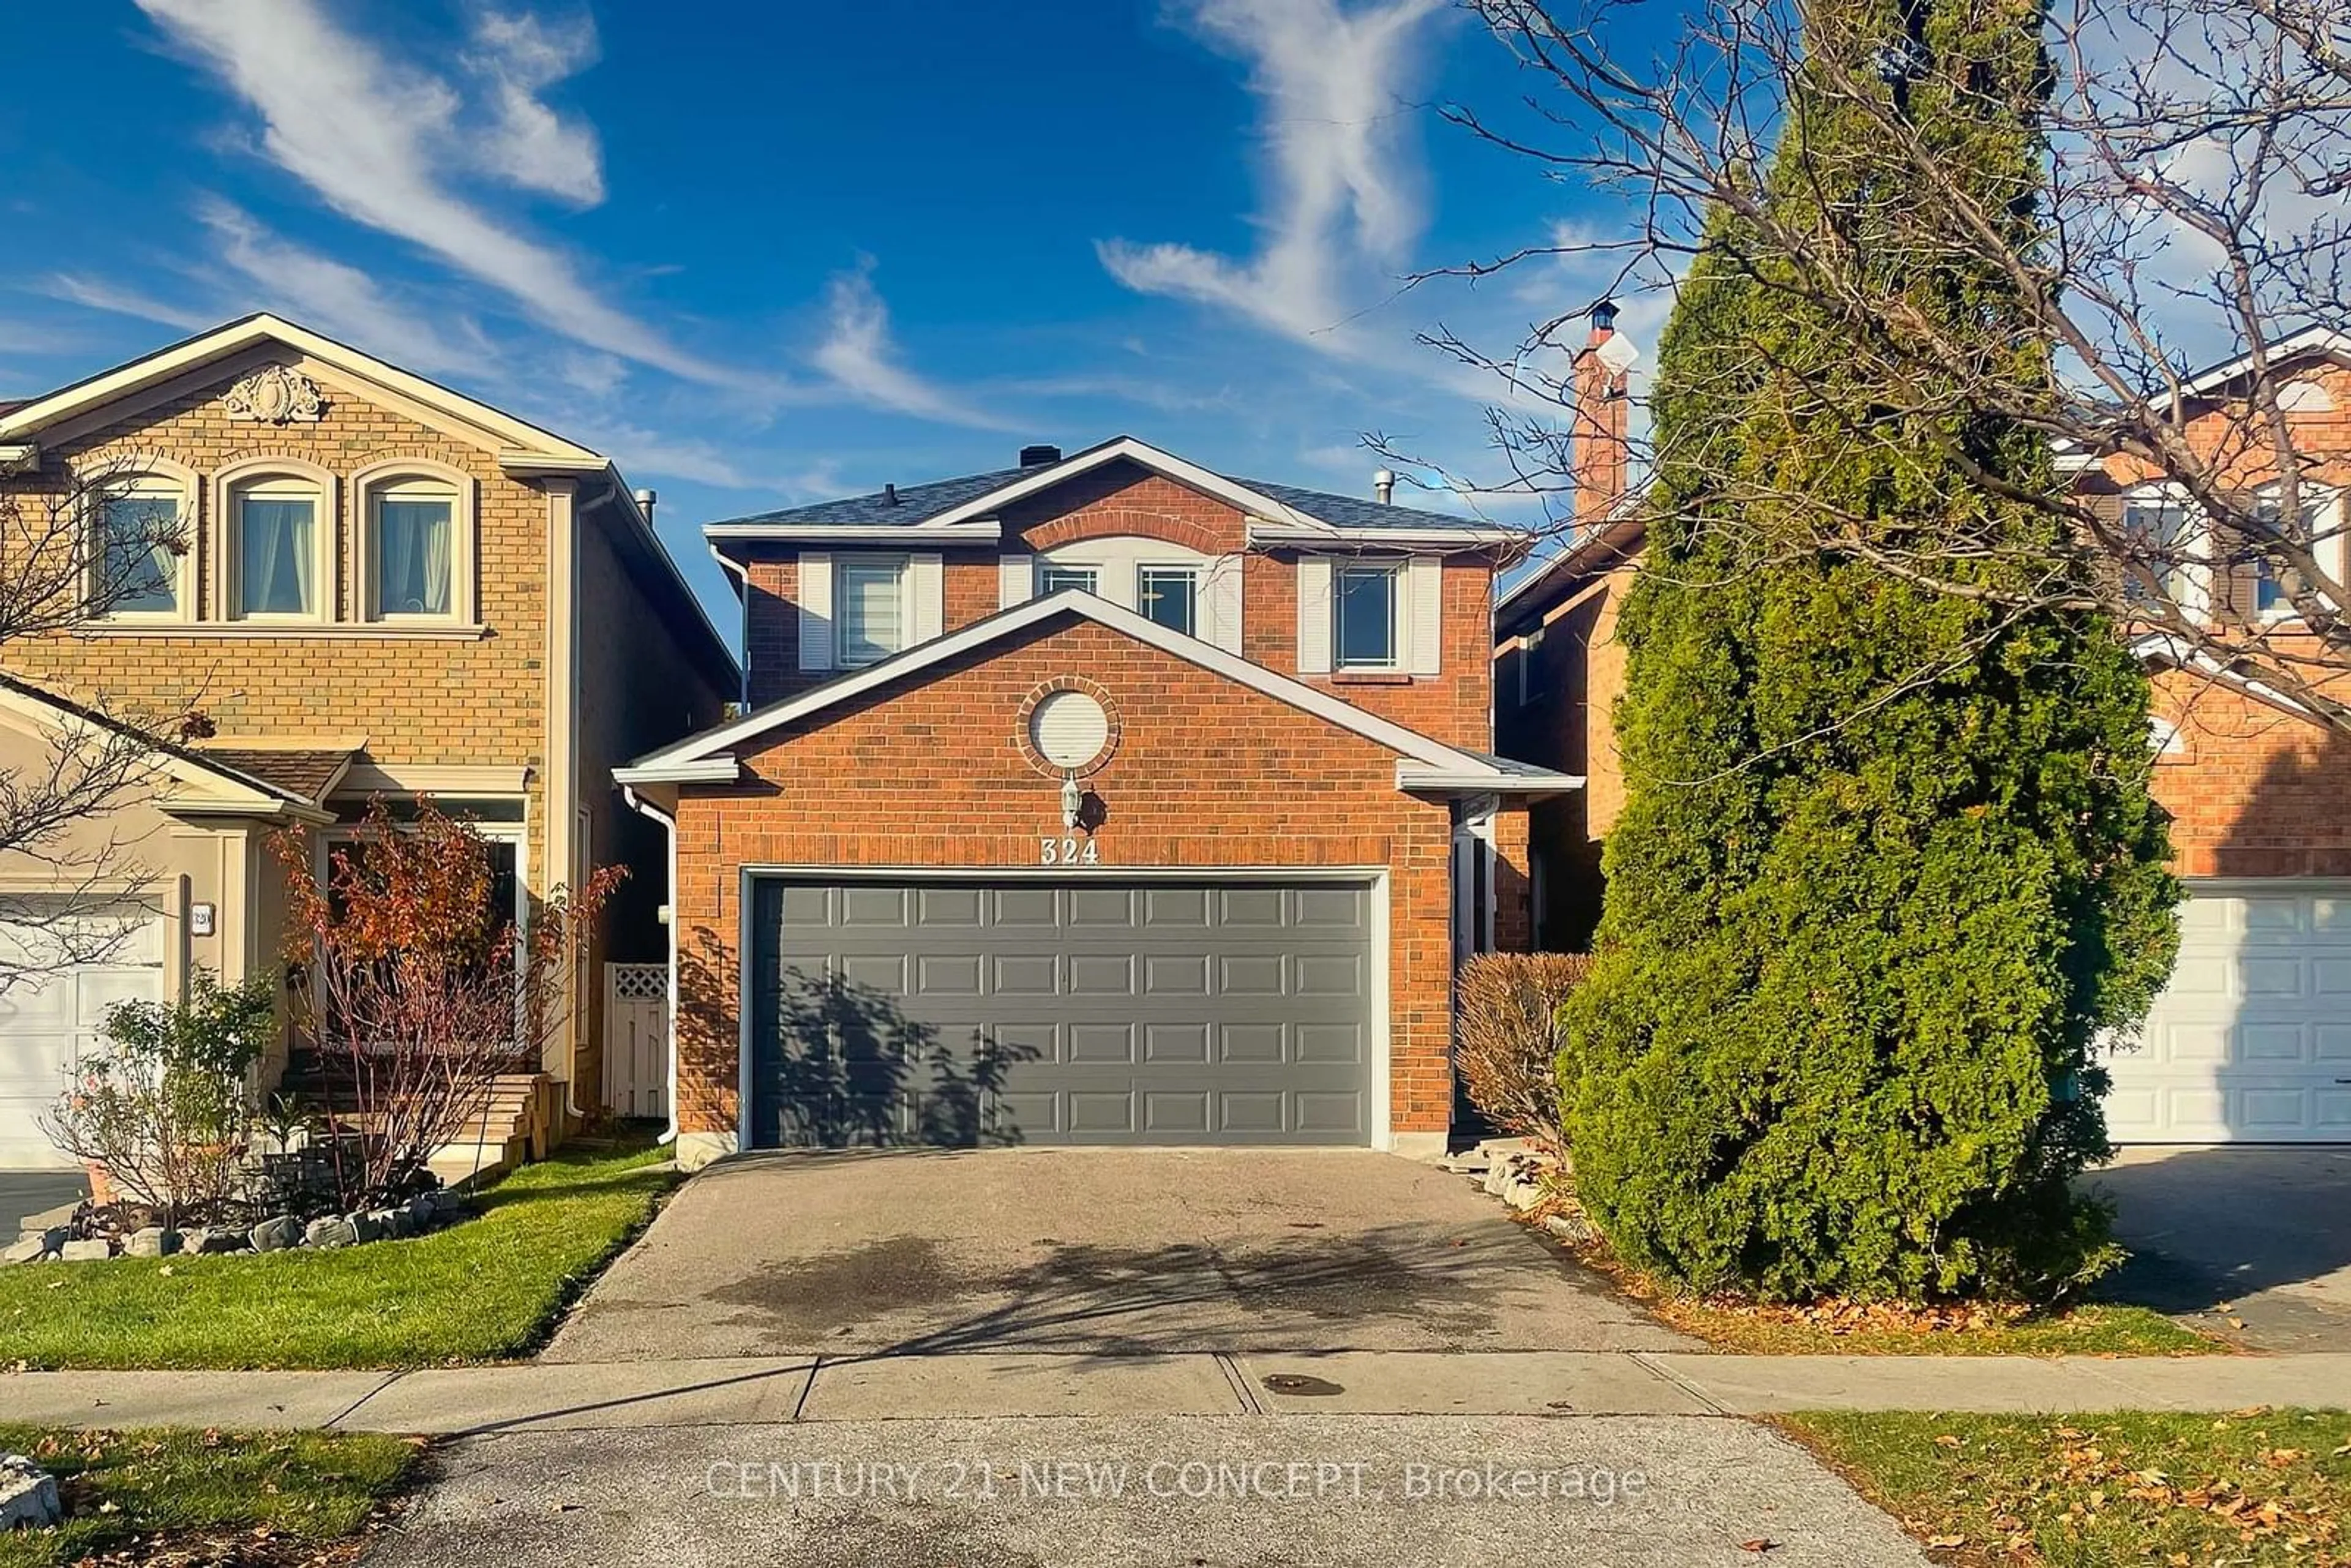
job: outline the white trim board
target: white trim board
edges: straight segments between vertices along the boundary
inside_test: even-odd
[[[1474,779],[1485,789],[1557,790],[1577,787],[1581,781],[1563,775],[1533,776],[1495,768],[1479,756],[1441,743],[1327,693],[1198,640],[1159,625],[1134,612],[1075,590],[1029,601],[643,758],[614,773],[620,783],[728,782],[737,777],[730,747],[1061,614],[1089,620],[1382,745],[1442,775]]]

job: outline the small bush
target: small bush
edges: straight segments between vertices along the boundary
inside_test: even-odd
[[[1473,956],[1463,967],[1458,983],[1459,1016],[1458,1061],[1469,1098],[1481,1113],[1510,1134],[1532,1139],[1548,1147],[1564,1149],[1560,1107],[1562,1082],[1572,1071],[1560,1059],[1569,1041],[1559,1023],[1560,1009],[1590,968],[1589,955],[1489,954]]]
[[[277,1032],[273,986],[264,977],[230,988],[200,970],[182,1004],[128,1000],[108,1010],[101,1046],[80,1059],[73,1082],[47,1119],[49,1134],[60,1149],[103,1170],[112,1189],[172,1223],[218,1208],[235,1190],[253,1112],[247,1075]]]

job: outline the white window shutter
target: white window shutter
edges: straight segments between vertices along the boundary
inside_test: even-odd
[[[831,557],[829,552],[802,551],[799,558],[797,586],[799,614],[799,668],[807,671],[820,671],[833,668],[835,650]]]
[[[999,556],[999,609],[1008,609],[1028,601],[1032,597],[1035,579],[1034,557],[1027,553],[1007,552]]]
[[[1296,569],[1298,616],[1298,667],[1301,674],[1325,674],[1332,668],[1332,566],[1330,558],[1311,555],[1300,558]]]
[[[1408,558],[1405,573],[1407,672],[1417,676],[1439,674],[1441,663],[1443,600],[1442,589],[1443,558],[1432,555],[1416,555]]]
[[[908,647],[916,646],[944,634],[944,578],[942,556],[935,552],[918,552],[909,556],[906,582]]]
[[[1201,638],[1221,650],[1237,654],[1242,654],[1244,556],[1235,555],[1217,559],[1209,564],[1202,577],[1196,611],[1196,629]]]

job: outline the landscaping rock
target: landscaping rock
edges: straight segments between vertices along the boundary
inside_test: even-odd
[[[406,1207],[413,1232],[422,1233],[436,1225],[439,1212],[435,1201],[436,1194],[422,1193],[412,1197]]]
[[[1559,1213],[1546,1217],[1542,1222],[1546,1229],[1563,1241],[1581,1244],[1597,1239],[1597,1232],[1586,1215],[1580,1211]]]
[[[0,1265],[9,1265],[37,1261],[47,1255],[50,1250],[45,1235],[35,1234],[0,1251]]]
[[[1510,1207],[1520,1210],[1531,1209],[1542,1201],[1545,1194],[1541,1183],[1521,1176],[1513,1180],[1502,1192],[1501,1197]]]
[[[218,1254],[245,1250],[248,1245],[247,1235],[241,1231],[200,1229],[184,1233],[182,1239],[182,1252],[193,1254]]]
[[[61,1520],[61,1503],[56,1479],[38,1468],[30,1458],[16,1454],[0,1454],[0,1532],[18,1528],[45,1529],[57,1525]]]
[[[347,1218],[329,1217],[311,1222],[302,1235],[302,1245],[316,1248],[336,1248],[356,1245],[362,1239],[359,1228]]]
[[[67,1240],[57,1250],[57,1255],[63,1261],[71,1262],[105,1260],[113,1254],[110,1242],[101,1238],[89,1239]]]
[[[423,1196],[431,1200],[439,1223],[453,1223],[470,1213],[470,1204],[465,1196],[451,1189],[442,1188]]]
[[[124,1242],[125,1256],[146,1258],[157,1258],[175,1254],[181,1249],[182,1237],[178,1231],[159,1227],[147,1227],[133,1232]]]
[[[70,1226],[63,1224],[38,1227],[28,1226],[20,1232],[19,1242],[41,1241],[44,1251],[56,1252],[67,1239],[73,1239]]]
[[[376,1214],[362,1212],[354,1212],[344,1217],[344,1221],[352,1228],[358,1241],[363,1243],[371,1242],[383,1239],[385,1231]]]
[[[304,1239],[304,1228],[299,1221],[291,1216],[277,1216],[264,1220],[254,1226],[247,1234],[247,1239],[255,1252],[268,1252],[288,1249],[300,1245]]]
[[[405,1205],[371,1212],[366,1218],[378,1228],[380,1234],[386,1238],[394,1239],[404,1239],[413,1233],[413,1226]]]

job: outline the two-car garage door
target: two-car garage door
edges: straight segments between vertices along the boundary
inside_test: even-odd
[[[2151,1012],[2140,1044],[2105,1060],[2114,1082],[2105,1105],[2111,1137],[2124,1143],[2351,1142],[2351,888],[2282,881],[2271,887],[2239,884],[2194,892],[2181,908],[2181,946],[2170,982]]]
[[[749,904],[749,1131],[755,1145],[914,1144],[1362,1144],[1370,1141],[1374,1030],[1374,898],[1368,883],[1305,880],[1123,881],[1108,876],[1081,880],[755,880]]]

